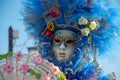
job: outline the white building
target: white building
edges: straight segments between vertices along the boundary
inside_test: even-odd
[[[28,48],[28,53],[31,55],[38,55],[39,53],[38,46],[33,46]]]

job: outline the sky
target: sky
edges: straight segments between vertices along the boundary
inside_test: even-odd
[[[15,50],[13,51],[21,50],[25,53],[26,53],[28,52],[26,47],[30,47],[30,46],[34,45],[34,43],[32,39],[30,39],[27,41],[26,41],[28,37],[27,33],[25,31],[25,25],[24,27],[23,22],[22,18],[23,19],[21,14],[22,6],[21,0],[10,0],[12,1],[6,0],[0,0],[0,45],[1,43],[0,48],[0,53],[3,54],[7,52],[8,50],[8,29],[11,25],[14,30],[18,30],[19,38],[15,40],[14,41],[15,46],[14,47]],[[23,46],[24,42],[28,42],[27,43],[23,49]]]
[[[24,53],[28,53],[27,48],[31,46],[32,46],[36,45],[33,43],[36,42],[32,39],[28,39],[30,40],[26,41],[28,37],[27,33],[25,31],[25,25],[24,27],[23,22],[22,18],[23,20],[21,13],[22,5],[21,0],[0,0],[0,54],[6,54],[4,53],[8,52],[8,29],[10,25],[11,25],[14,30],[18,30],[19,32],[19,38],[15,40],[14,41],[14,42],[16,46],[13,51],[15,52],[19,50],[20,50]],[[112,49],[112,51],[107,53],[107,54],[104,55],[99,57],[98,60],[99,63],[104,70],[105,74],[112,73],[110,72],[115,72],[117,76],[117,80],[120,80],[120,58],[119,60],[120,54],[120,46],[115,47],[117,48]],[[24,48],[23,46],[24,42],[27,42]]]

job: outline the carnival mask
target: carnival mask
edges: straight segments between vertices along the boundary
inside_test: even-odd
[[[53,37],[52,44],[52,48],[55,56],[58,61],[64,60],[64,59],[68,60],[72,58],[74,55],[74,44],[76,40],[75,33],[71,31],[67,30],[59,30],[57,31],[56,31]]]

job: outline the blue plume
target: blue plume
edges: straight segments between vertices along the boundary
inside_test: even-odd
[[[74,24],[78,22],[78,20],[81,16],[89,19],[97,21],[100,20],[100,24],[98,28],[96,30],[92,31],[91,30],[91,35],[90,34],[87,38],[92,35],[92,43],[94,44],[94,48],[98,48],[100,52],[100,54],[103,54],[111,48],[109,47],[113,48],[112,47],[115,43],[115,39],[119,36],[120,31],[119,26],[119,20],[118,15],[119,17],[119,12],[116,7],[112,4],[113,0],[106,1],[96,0],[90,0],[92,2],[87,2],[88,0],[26,0],[23,2],[24,8],[23,14],[24,20],[24,22],[26,26],[26,30],[29,34],[33,35],[36,39],[38,37],[45,38],[43,34],[42,34],[46,27],[49,19],[52,19],[52,17],[50,17],[48,13],[53,7],[57,7],[60,12],[60,16],[57,18],[53,18],[52,22],[54,23],[52,24],[67,24],[69,21],[70,26],[67,27],[72,27]],[[83,48],[86,45],[89,45],[87,39],[83,38],[80,43],[77,44],[83,43],[84,44]],[[55,27],[55,31],[54,32],[60,29],[64,29],[64,28],[61,28]],[[66,29],[73,30],[72,28],[65,28]],[[119,35],[117,36],[115,36],[114,33],[116,33]],[[47,37],[45,40],[47,41]],[[80,33],[80,31],[77,32]],[[81,36],[80,34],[79,36]]]

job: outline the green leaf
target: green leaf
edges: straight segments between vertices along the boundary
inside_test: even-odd
[[[0,60],[2,60],[4,58],[3,55],[0,55]]]
[[[63,73],[59,73],[61,74],[58,74],[59,79],[62,80],[66,80],[66,78],[64,74]]]
[[[8,57],[11,57],[13,54],[13,52],[9,52],[7,53]]]
[[[40,79],[42,75],[38,73],[36,75],[36,79]]]
[[[37,78],[35,79],[40,79],[42,75],[38,73],[37,74],[33,69],[29,69],[28,72],[29,73],[32,75],[34,73],[36,73],[34,76]]]
[[[35,71],[31,69],[30,69],[27,71],[31,74]]]

